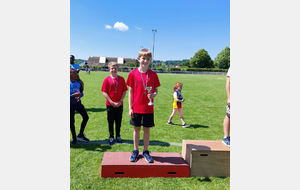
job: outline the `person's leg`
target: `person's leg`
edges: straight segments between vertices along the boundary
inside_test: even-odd
[[[171,121],[172,119],[175,115],[177,111],[177,108],[173,108],[172,114],[170,116],[167,124],[174,125]]]
[[[183,125],[185,123],[183,117],[182,108],[178,108],[178,114],[179,112],[180,119]]]
[[[230,130],[230,107],[227,105],[226,115],[224,119],[223,125],[224,135],[222,142],[228,147],[230,147],[230,138],[229,134]]]
[[[124,106],[121,106],[117,108],[116,111],[116,115],[115,119],[116,125],[116,137],[120,137],[120,131],[122,119],[123,107]]]
[[[136,162],[138,160],[139,150],[138,151],[139,147],[138,148],[139,144],[140,135],[141,123],[141,114],[134,114],[134,118],[131,118],[130,123],[130,124],[134,126],[133,139],[134,145],[134,149],[130,158],[128,159],[132,162]]]
[[[78,135],[81,135],[79,136],[83,135],[84,131],[84,130],[89,119],[88,115],[84,107],[77,109],[78,113],[82,116],[82,119],[80,131]]]
[[[149,150],[148,149],[150,138],[150,127],[143,127],[143,132],[144,132],[143,136],[144,150],[143,151]]]
[[[182,108],[178,108],[178,110],[181,122],[182,122],[182,127],[185,128],[189,127],[190,125],[191,124],[186,124],[183,118]]]
[[[224,131],[224,137],[225,137],[229,136],[230,126],[230,117],[229,117],[226,115],[224,119],[223,125]]]
[[[138,149],[140,137],[140,132],[141,126],[134,126],[133,138],[134,142],[134,150],[138,150],[139,148]]]
[[[143,135],[143,140],[144,146],[143,155],[146,161],[150,163],[152,163],[154,162],[152,157],[151,157],[149,152],[148,149],[150,138],[150,128],[154,126],[154,114],[144,114],[143,119],[143,130],[144,134]]]
[[[110,138],[114,138],[114,126],[113,128],[115,115],[115,110],[113,106],[110,106],[106,105],[107,109],[107,117],[109,132]]]
[[[72,135],[73,142],[74,141],[78,140],[76,138],[75,121],[75,117],[74,119],[75,115],[75,111],[76,110],[72,109],[70,111],[70,128]]]

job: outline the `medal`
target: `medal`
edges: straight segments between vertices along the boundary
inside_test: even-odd
[[[142,72],[139,70],[141,74],[142,82],[143,82],[144,90],[146,90],[148,78],[148,68],[147,70],[147,74],[146,81],[145,83],[142,75]],[[146,95],[146,92],[144,92],[144,95]]]
[[[113,83],[115,87],[115,93],[117,93],[118,79],[118,75],[117,77],[117,81],[115,85],[115,83],[112,76],[111,76]]]

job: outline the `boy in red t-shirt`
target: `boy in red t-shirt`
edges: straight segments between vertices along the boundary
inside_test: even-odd
[[[120,133],[121,124],[122,120],[123,106],[123,100],[125,96],[128,89],[125,83],[125,82],[124,78],[116,74],[119,70],[118,65],[116,62],[111,62],[108,64],[108,68],[111,74],[111,75],[105,78],[103,82],[101,91],[102,91],[104,96],[106,99],[107,115],[107,119],[109,127],[109,135],[110,133],[109,141],[109,145],[113,145],[114,143],[114,129],[113,127],[115,121],[116,125],[116,140],[118,143],[122,143],[123,141],[121,140]]]
[[[139,144],[141,125],[143,126],[143,138],[144,146],[143,155],[148,163],[153,163],[153,160],[149,153],[148,148],[150,137],[150,128],[154,126],[154,105],[147,105],[151,99],[154,102],[153,98],[157,97],[158,89],[157,89],[160,85],[159,79],[156,73],[148,68],[149,65],[152,60],[152,55],[150,50],[146,49],[142,49],[139,53],[137,60],[138,60],[140,64],[139,68],[133,70],[129,73],[128,78],[126,83],[129,87],[129,116],[131,117],[130,124],[134,126],[133,138],[134,144],[134,150],[129,160],[132,162],[136,162],[139,154],[138,146]],[[152,87],[151,92],[152,93],[148,93],[147,87]]]

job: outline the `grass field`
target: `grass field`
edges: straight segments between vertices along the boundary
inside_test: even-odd
[[[124,100],[124,107],[121,131],[121,136],[124,142],[123,144],[108,145],[108,138],[109,138],[105,100],[101,90],[103,80],[111,73],[107,72],[93,72],[89,75],[82,71],[79,76],[85,83],[84,97],[81,99],[90,117],[85,130],[86,137],[90,139],[91,143],[80,143],[70,147],[70,189],[223,189],[230,189],[230,178],[219,178],[213,177],[207,178],[201,177],[179,178],[101,178],[101,164],[104,152],[131,152],[133,149],[133,126],[129,125],[130,118],[128,115],[128,92]],[[158,74],[161,85],[158,89],[158,94],[154,101],[155,105],[154,108],[155,126],[151,130],[149,152],[176,152],[181,154],[181,146],[182,140],[221,140],[223,136],[223,120],[225,115],[227,98],[225,88],[226,76],[207,75],[163,74]],[[186,100],[183,104],[183,115],[186,122],[192,125],[188,128],[182,128],[178,112],[175,116],[172,121],[176,126],[170,126],[166,124],[172,111],[172,101],[173,85],[179,81],[183,83],[182,95]],[[79,132],[81,120],[81,116],[76,113],[75,118],[76,132]],[[127,79],[128,73],[124,73],[118,72],[119,75]],[[143,149],[142,138],[140,144],[140,151]],[[72,137],[70,132],[70,142]]]

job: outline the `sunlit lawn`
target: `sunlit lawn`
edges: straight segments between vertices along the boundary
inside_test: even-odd
[[[176,152],[181,154],[181,146],[182,140],[221,140],[223,136],[223,121],[226,109],[226,92],[225,88],[226,76],[222,75],[201,75],[169,74],[158,74],[161,85],[158,89],[158,94],[154,101],[155,105],[154,108],[155,126],[151,130],[149,152]],[[128,92],[124,100],[124,107],[121,134],[124,144],[116,144],[112,146],[107,144],[109,135],[108,129],[105,99],[101,91],[102,83],[105,77],[109,75],[109,72],[93,72],[89,75],[82,71],[79,74],[85,85],[84,96],[82,100],[90,118],[85,130],[85,134],[92,141],[89,143],[81,143],[70,147],[70,188],[73,189],[230,189],[230,178],[218,178],[214,177],[206,178],[197,177],[183,178],[101,178],[101,164],[104,152],[131,152],[133,149],[133,126],[129,125],[130,118],[128,115]],[[183,83],[182,95],[186,100],[183,104],[183,114],[185,122],[192,125],[188,128],[182,128],[180,119],[178,113],[171,121],[177,125],[171,126],[166,124],[172,111],[172,100],[173,86],[178,81]],[[79,132],[81,120],[81,116],[76,113],[76,132]],[[119,75],[127,79],[128,73],[119,72]],[[142,139],[140,140],[140,150],[143,150]],[[72,137],[70,132],[70,142]]]

